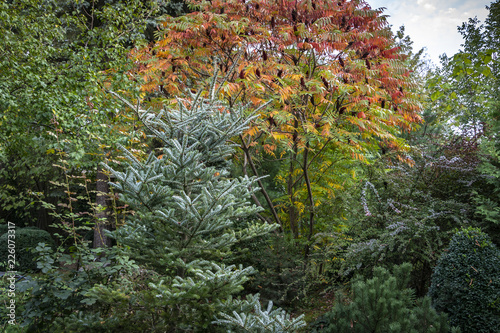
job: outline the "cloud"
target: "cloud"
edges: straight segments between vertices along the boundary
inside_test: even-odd
[[[384,14],[389,15],[388,22],[393,26],[393,30],[397,30],[401,25],[405,25],[405,31],[411,37],[414,42],[414,48],[418,50],[423,47],[426,47],[432,61],[439,64],[439,55],[445,53],[450,56],[458,52],[463,41],[461,35],[457,32],[457,27],[470,18],[477,16],[480,20],[484,21],[488,13],[484,6],[491,4],[489,0],[443,0],[439,1],[433,0],[366,0],[374,8],[386,7]]]
[[[434,11],[436,8],[433,3],[432,4],[430,0],[418,0],[417,3],[417,5],[423,8],[427,11]]]

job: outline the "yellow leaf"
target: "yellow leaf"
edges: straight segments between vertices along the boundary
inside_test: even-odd
[[[245,132],[245,134],[250,136],[254,136],[258,133],[259,129],[255,126],[254,126],[250,128]]]
[[[282,133],[272,132],[271,135],[274,139],[280,141],[278,140],[285,139],[287,138],[287,135]]]
[[[330,124],[326,123],[323,127],[322,130],[321,135],[325,137],[329,136],[330,134]]]

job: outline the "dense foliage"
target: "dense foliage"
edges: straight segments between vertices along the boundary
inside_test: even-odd
[[[56,253],[57,264],[72,265],[78,256],[83,268],[64,278],[52,278],[58,269],[50,252],[45,248],[39,248],[42,254],[38,264],[48,276],[33,280],[26,288],[32,288],[33,292],[26,305],[27,318],[24,324],[34,329],[57,331],[120,331],[179,332],[183,331],[204,332],[219,332],[221,327],[232,327],[237,331],[290,332],[304,325],[302,318],[293,318],[281,309],[272,309],[272,301],[267,309],[261,309],[258,296],[246,295],[246,299],[234,298],[253,272],[253,268],[220,263],[220,258],[229,255],[234,244],[273,231],[278,225],[251,222],[236,230],[233,226],[234,221],[254,214],[261,209],[248,203],[254,179],[246,177],[232,178],[227,170],[231,162],[227,158],[234,148],[226,142],[244,130],[250,119],[243,115],[244,107],[232,109],[214,99],[205,99],[198,94],[190,99],[178,100],[177,106],[157,113],[133,106],[151,135],[162,142],[165,147],[152,151],[145,161],[139,161],[123,147],[129,164],[124,172],[116,171],[107,165],[118,181],[113,184],[120,193],[120,199],[134,211],[125,225],[114,232],[113,236],[122,247],[109,250],[88,250],[83,242],[72,256]]]
[[[484,134],[481,140],[481,152],[480,157],[482,162],[478,169],[483,175],[485,181],[481,190],[476,192],[474,198],[476,214],[482,220],[481,227],[489,232],[496,243],[500,242],[500,211],[499,152],[500,146],[498,136],[500,108],[499,100],[500,92],[500,65],[497,53],[500,46],[498,37],[500,33],[500,4],[497,0],[488,7],[489,13],[484,24],[475,18],[463,23],[459,30],[464,38],[464,50],[449,58],[444,59],[443,66],[429,82],[437,113],[442,120],[467,130],[466,136],[476,136],[478,132]]]
[[[214,99],[217,92],[214,85],[211,98],[207,100],[198,94],[189,100],[178,99],[177,107],[162,110],[159,114],[136,109],[149,132],[163,144],[164,148],[151,153],[145,162],[141,163],[128,152],[130,167],[124,172],[112,171],[119,183],[114,186],[122,193],[121,199],[131,207],[135,212],[126,225],[115,232],[114,236],[137,263],[159,274],[148,283],[149,288],[136,302],[129,305],[144,316],[154,316],[152,324],[156,329],[174,332],[188,330],[211,332],[214,316],[223,316],[218,322],[247,329],[259,326],[261,313],[254,313],[257,319],[243,323],[238,322],[239,316],[234,317],[225,313],[235,309],[239,312],[254,307],[257,300],[249,297],[246,301],[231,301],[231,295],[239,291],[253,269],[217,263],[221,257],[227,256],[232,246],[237,242],[267,233],[278,226],[253,222],[236,231],[232,226],[235,220],[255,214],[260,208],[248,204],[254,179],[244,178],[232,179],[228,171],[231,160],[227,160],[234,148],[226,143],[229,139],[242,133],[251,119],[244,117],[244,107],[230,108]],[[270,307],[265,313],[269,316],[283,316],[280,311],[271,311]],[[97,287],[100,294],[111,295],[113,291]],[[273,325],[273,319],[263,318],[267,325]],[[290,330],[300,322],[289,321]]]
[[[456,233],[452,239],[448,251],[440,259],[435,269],[429,293],[436,310],[448,313],[452,324],[461,328],[463,332],[497,332],[500,325],[500,251],[491,241],[489,237],[478,229],[468,228]]]
[[[393,34],[382,9],[372,8],[366,0],[211,0],[11,0],[0,3],[0,258],[7,255],[8,230],[15,230],[17,268],[30,276],[16,278],[14,296],[8,275],[0,280],[1,304],[16,303],[16,322],[0,318],[1,330],[18,332],[301,332],[311,322],[311,329],[328,331],[443,332],[457,324],[465,332],[498,327],[498,249],[500,241],[499,67],[500,1],[491,3],[485,23],[473,18],[458,28],[464,39],[463,50],[434,67],[425,62],[424,50],[415,50],[403,27]]]
[[[426,294],[433,268],[448,243],[452,230],[459,226],[465,226],[475,222],[475,210],[471,199],[474,193],[484,182],[476,169],[480,161],[477,156],[479,149],[476,141],[455,136],[448,138],[441,135],[419,134],[409,140],[414,146],[409,154],[414,162],[412,166],[394,160],[393,156],[387,154],[377,162],[381,168],[377,170],[371,167],[361,188],[361,201],[356,210],[358,214],[346,233],[355,239],[345,254],[344,275],[356,272],[370,276],[374,267],[381,266],[389,267],[409,261],[413,266],[411,284],[417,291],[418,297]]]
[[[126,89],[133,95],[134,88],[125,72],[132,65],[127,55],[131,46],[143,43],[148,21],[153,23],[159,9],[156,1],[129,1],[19,0],[1,2],[0,10],[0,100],[0,221],[16,223],[19,227],[33,225],[46,230],[55,220],[44,206],[33,203],[33,192],[49,203],[56,205],[65,199],[66,194],[56,185],[64,180],[65,172],[54,167],[60,153],[65,153],[74,173],[85,170],[90,178],[96,179],[97,165],[106,156],[110,157],[116,143],[130,146],[129,138],[118,133],[127,129],[133,138],[135,116],[120,111],[116,103],[103,94],[103,86],[111,86],[115,89]]]
[[[35,248],[38,254],[38,260],[37,265],[43,274],[17,284],[16,293],[24,298],[23,302],[17,305],[24,305],[17,312],[19,318],[18,322],[22,328],[37,332],[90,332],[94,331],[101,332],[107,328],[98,321],[90,321],[82,322],[85,312],[94,301],[89,293],[96,284],[105,285],[115,285],[126,274],[134,274],[138,268],[132,261],[120,254],[117,249],[106,250],[98,249],[90,249],[84,243],[72,248],[71,253],[66,253],[63,249],[59,248],[55,251],[49,247],[40,245]],[[119,323],[114,322],[116,328],[120,328]],[[101,308],[95,307],[98,312]]]

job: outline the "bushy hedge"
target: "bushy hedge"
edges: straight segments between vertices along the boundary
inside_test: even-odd
[[[380,333],[398,332],[419,333],[427,333],[434,332],[449,333],[449,328],[446,314],[439,315],[431,306],[430,298],[425,297],[415,302],[414,297],[414,291],[406,288],[410,278],[411,265],[406,263],[394,268],[394,276],[382,267],[375,267],[373,278],[365,281],[358,281],[353,284],[349,302],[338,301],[332,311],[326,314],[311,326],[311,332],[336,333],[363,333],[367,332]],[[459,332],[455,328],[452,332]]]
[[[451,324],[461,327],[463,332],[488,333],[499,332],[500,324],[500,252],[487,235],[476,228],[470,228],[456,233],[453,237],[447,253],[440,258],[434,272],[429,292],[436,310],[448,313]]]
[[[39,243],[44,243],[52,247],[56,247],[53,240],[48,232],[40,229],[28,228],[22,228],[18,229],[16,228],[14,233],[12,233],[16,238],[11,237],[11,248],[13,243],[15,246],[15,256],[16,266],[14,270],[24,272],[36,269],[37,265],[34,259],[38,255],[33,251]],[[0,256],[1,260],[0,265],[0,270],[4,271],[11,270],[6,265],[9,258],[9,243],[8,239],[9,233],[5,232],[0,238]]]

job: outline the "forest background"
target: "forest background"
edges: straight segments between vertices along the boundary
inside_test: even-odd
[[[485,23],[473,18],[458,28],[464,39],[463,50],[433,66],[425,61],[424,50],[415,50],[403,27],[393,34],[381,9],[373,9],[366,1],[155,1],[12,0],[0,3],[0,196],[1,258],[8,258],[11,241],[15,238],[16,298],[9,297],[7,274],[2,278],[4,307],[0,321],[6,331],[123,332],[229,331],[272,332],[313,331],[366,331],[367,324],[397,331],[457,330],[495,332],[500,317],[499,230],[500,214],[498,45],[500,38],[500,2],[491,3]],[[473,259],[454,277],[443,277],[445,258],[453,258],[453,249]],[[443,303],[447,292],[438,285],[464,290],[461,309]],[[371,316],[376,323],[363,322],[362,313],[374,308],[384,309]],[[7,305],[15,298],[15,320],[9,321]],[[281,309],[260,307],[270,300]],[[356,298],[365,290],[377,297]]]

